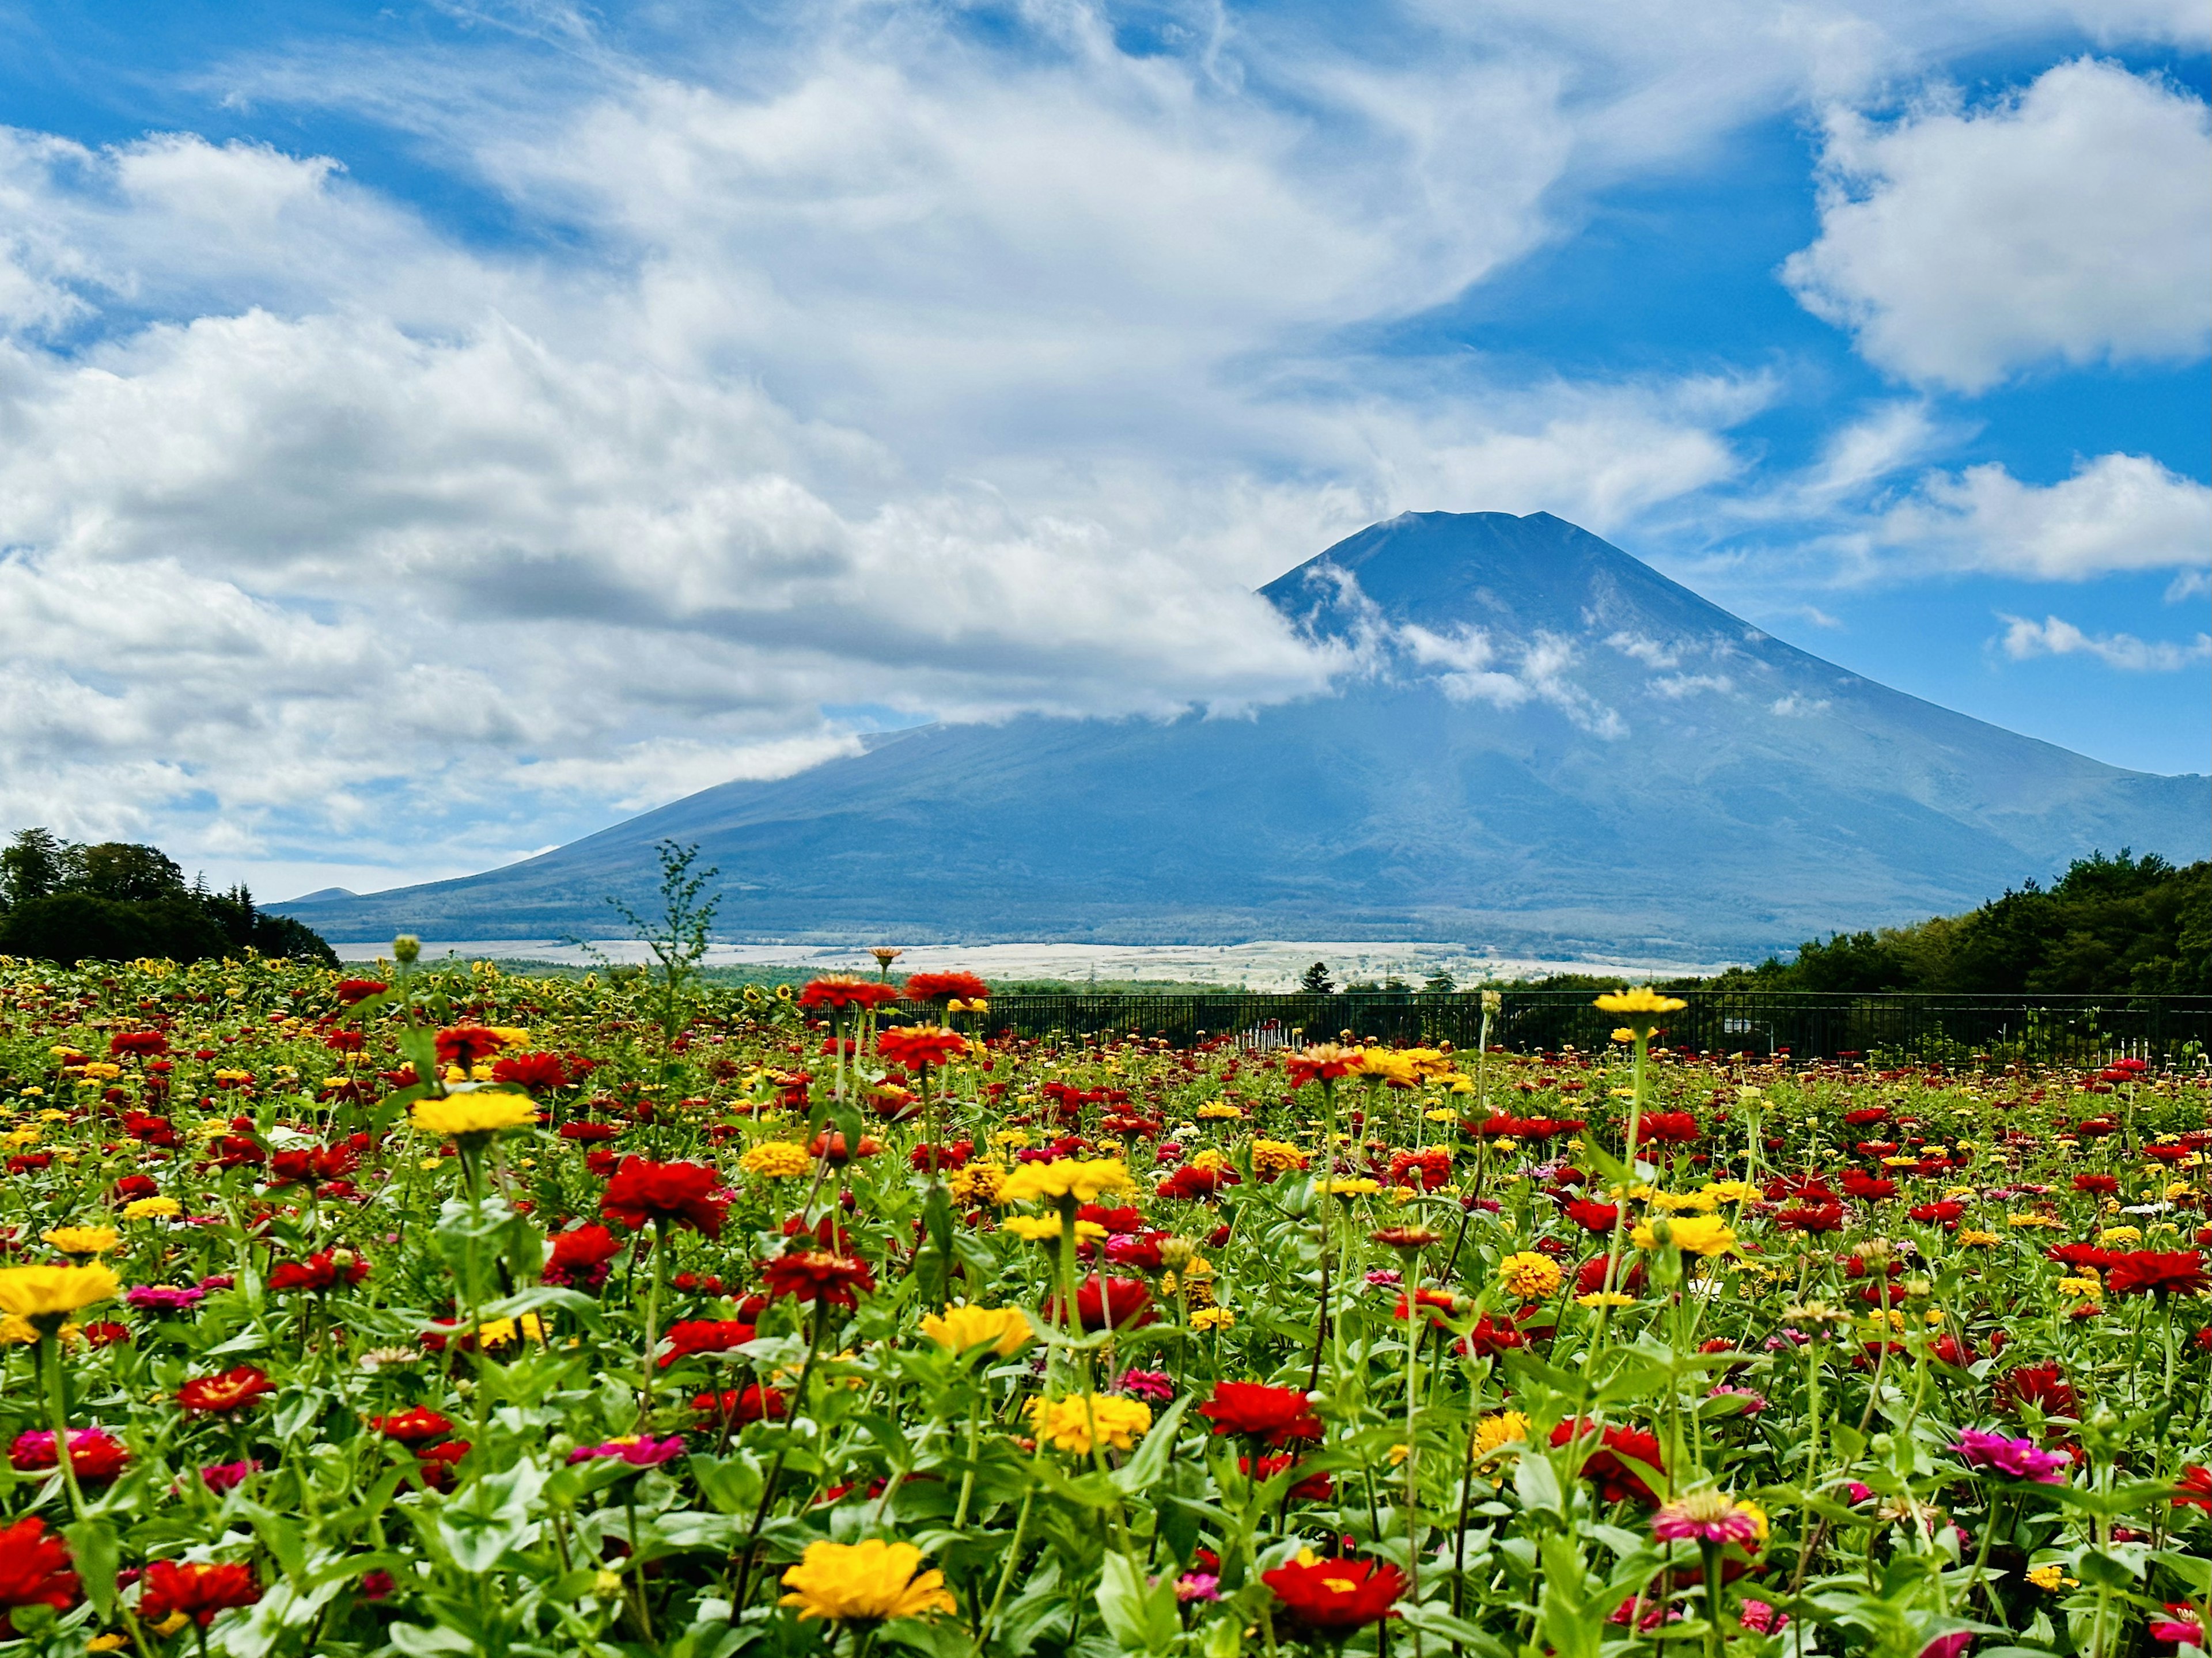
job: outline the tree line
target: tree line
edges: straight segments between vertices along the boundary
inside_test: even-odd
[[[155,847],[117,841],[82,844],[69,841],[42,827],[17,831],[0,853],[0,953],[51,960],[72,967],[82,959],[112,960],[157,957],[188,962],[253,950],[264,956],[314,961],[335,967],[338,960],[325,939],[301,922],[260,910],[243,882],[223,892],[209,889],[202,877],[187,884],[180,866]]]

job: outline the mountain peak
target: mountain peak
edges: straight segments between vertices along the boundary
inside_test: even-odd
[[[2205,779],[2133,774],[1893,691],[1769,637],[1594,535],[1549,514],[1407,513],[1345,539],[1261,590],[1304,628],[1350,644],[1338,689],[1240,718],[1076,721],[1029,716],[994,726],[925,726],[784,780],[723,784],[510,868],[436,886],[287,907],[333,938],[550,936],[594,924],[605,894],[644,902],[659,840],[694,842],[722,877],[720,924],[738,938],[1213,942],[1259,938],[1446,940],[1550,955],[1630,950],[1702,960],[1758,956],[1831,929],[1891,924],[1962,909],[2094,850],[2130,845],[2184,860],[2207,855],[2212,797]]]
[[[1276,607],[1326,636],[1347,631],[1362,599],[1390,621],[1430,628],[1474,627],[1568,634],[1601,627],[1607,633],[1748,632],[1747,624],[1603,539],[1550,513],[1407,512],[1345,538],[1260,590]]]

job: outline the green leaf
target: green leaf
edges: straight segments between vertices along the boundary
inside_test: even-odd
[[[74,1565],[88,1598],[104,1619],[112,1616],[117,1594],[116,1581],[119,1556],[118,1539],[106,1516],[94,1514],[64,1528]]]
[[[1525,1452],[1517,1458],[1514,1472],[1514,1486],[1525,1509],[1562,1515],[1565,1512],[1562,1491],[1549,1458],[1539,1453]]]
[[[1147,1584],[1144,1576],[1124,1555],[1110,1552],[1103,1558],[1097,1600],[1105,1624],[1125,1649],[1158,1653],[1170,1647],[1181,1632],[1173,1576],[1164,1573],[1158,1584]]]
[[[1158,1482],[1164,1472],[1183,1416],[1192,1400],[1188,1394],[1176,1400],[1161,1417],[1156,1420],[1129,1461],[1112,1473],[1114,1486],[1126,1493],[1140,1494]]]

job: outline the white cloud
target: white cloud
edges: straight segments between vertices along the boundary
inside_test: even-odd
[[[1954,94],[1882,126],[1849,109],[1827,118],[1820,239],[1784,264],[1784,278],[1816,315],[1855,331],[1860,350],[1877,366],[1916,382],[1977,392],[2036,363],[2185,360],[2206,349],[2206,292],[2212,288],[2212,197],[2203,187],[2212,149],[2204,102],[2186,92],[2109,63],[2084,59],[2053,67],[2022,92],[1981,109],[1963,107]]]
[[[1748,460],[1733,430],[1781,395],[1765,372],[1499,383],[1480,357],[1394,357],[1372,331],[1439,303],[1570,227],[1589,191],[1698,157],[1743,122],[1816,96],[1848,98],[1990,27],[1982,0],[1934,8],[1870,0],[1811,16],[1741,0],[1629,8],[1488,0],[1479,8],[1407,6],[1358,23],[1192,11],[1189,51],[1130,52],[1084,6],[1024,8],[1001,50],[938,10],[821,7],[750,35],[735,21],[651,58],[564,13],[557,57],[340,54],[234,64],[216,78],[230,105],[317,104],[397,129],[515,233],[446,234],[331,158],[171,132],[100,150],[38,133],[0,132],[0,819],[146,838],[305,878],[319,861],[347,886],[495,863],[725,777],[778,775],[851,749],[826,707],[878,703],[915,718],[1238,709],[1311,689],[1356,659],[1297,638],[1244,589],[1405,507],[1554,512],[1604,532],[1741,480]],[[1577,683],[1571,645],[1455,637],[1429,662],[1467,695],[1545,701],[1606,735],[1626,727]],[[1850,488],[1926,449],[1928,419],[1905,410],[1830,467]],[[1948,535],[1988,513],[1935,493],[1921,504]]]
[[[1972,466],[1958,474],[1930,473],[1913,496],[1887,511],[1873,532],[1873,541],[1922,565],[1989,570],[2041,580],[2081,580],[2110,573],[2202,566],[2212,541],[2212,488],[2173,473],[2150,458],[2115,453],[2080,463],[2071,476],[2050,485],[2025,484],[1997,464]]]
[[[1463,623],[1443,634],[1408,623],[1390,630],[1390,639],[1418,665],[1446,670],[1435,677],[1438,687],[1454,701],[1480,701],[1507,710],[1534,700],[1554,707],[1577,727],[1609,741],[1627,736],[1628,727],[1615,710],[1601,702],[1571,676],[1579,655],[1574,641],[1541,629],[1526,641],[1509,641],[1501,647],[1484,629]]]
[[[2089,635],[2075,625],[2052,615],[2041,623],[2017,616],[2001,616],[2008,625],[2002,643],[2005,654],[2015,662],[2045,656],[2088,654],[2115,668],[2137,672],[2172,671],[2212,659],[2212,636],[2201,633],[2187,644],[2145,641],[2124,633],[2104,635]]]

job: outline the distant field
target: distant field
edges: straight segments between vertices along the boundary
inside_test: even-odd
[[[1661,958],[1542,959],[1487,954],[1462,944],[1416,942],[1274,940],[1231,945],[1129,945],[1069,943],[917,945],[907,949],[895,964],[897,973],[957,968],[977,972],[1001,988],[1239,987],[1273,991],[1293,988],[1310,963],[1323,961],[1338,983],[1396,977],[1417,985],[1436,971],[1449,971],[1460,984],[1528,980],[1565,972],[1612,973],[1631,981],[1712,975],[1732,963]],[[826,972],[875,973],[877,965],[865,946],[828,947],[767,944],[716,944],[706,962],[725,982],[770,982]],[[642,947],[629,940],[596,941],[588,947],[562,941],[426,940],[425,959],[447,956],[581,970],[598,960],[633,963],[645,959]],[[334,947],[348,960],[373,961],[389,946],[340,944]]]

